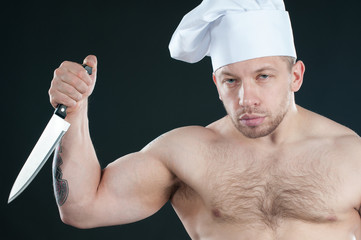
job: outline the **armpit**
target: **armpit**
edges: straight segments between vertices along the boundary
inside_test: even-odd
[[[358,213],[361,219],[361,208],[360,207],[358,208],[354,208]]]

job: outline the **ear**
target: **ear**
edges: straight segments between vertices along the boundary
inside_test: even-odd
[[[292,72],[291,73],[292,75],[291,89],[293,92],[297,92],[301,88],[305,71],[305,67],[304,63],[300,60],[296,62],[292,68]]]
[[[216,77],[214,72],[212,75],[212,77],[213,81],[217,89],[217,90],[219,96],[219,98],[222,102],[222,99],[219,93],[218,85],[217,82]]]
[[[215,73],[212,73],[212,78],[215,85],[217,86],[216,78]]]

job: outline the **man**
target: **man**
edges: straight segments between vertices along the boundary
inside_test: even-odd
[[[227,116],[205,127],[184,127],[166,133],[149,144],[140,151],[121,157],[101,171],[88,130],[87,101],[95,86],[97,63],[96,57],[91,55],[85,58],[84,63],[94,68],[90,77],[81,65],[71,62],[63,62],[55,72],[49,93],[53,107],[60,103],[69,106],[67,120],[72,124],[54,158],[54,186],[62,220],[66,223],[81,228],[123,224],[141,220],[157,212],[166,202],[170,201],[192,239],[338,239],[361,239],[361,222],[360,218],[361,188],[356,183],[361,182],[361,141],[357,134],[345,127],[296,105],[294,95],[301,87],[305,68],[302,61],[293,62],[296,57],[289,18],[282,1],[228,0],[207,0],[185,16],[173,36],[170,46],[172,57],[189,62],[197,62],[206,55],[211,56],[214,72],[213,77],[219,96],[227,112]]]

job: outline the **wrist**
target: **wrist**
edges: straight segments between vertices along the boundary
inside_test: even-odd
[[[89,100],[85,99],[76,104],[74,107],[68,108],[67,113],[67,115],[65,119],[71,123],[78,120],[86,118],[87,120],[88,105],[88,101]]]

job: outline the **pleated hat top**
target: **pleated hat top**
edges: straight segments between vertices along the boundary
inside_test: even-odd
[[[285,10],[285,6],[283,0],[203,0],[201,4],[184,16],[172,37],[169,46],[170,53],[172,58],[190,63],[194,63],[201,60],[206,56],[210,56],[214,71],[223,66],[237,62],[261,57],[274,56],[288,56],[297,57],[293,38],[292,28],[288,12]]]

